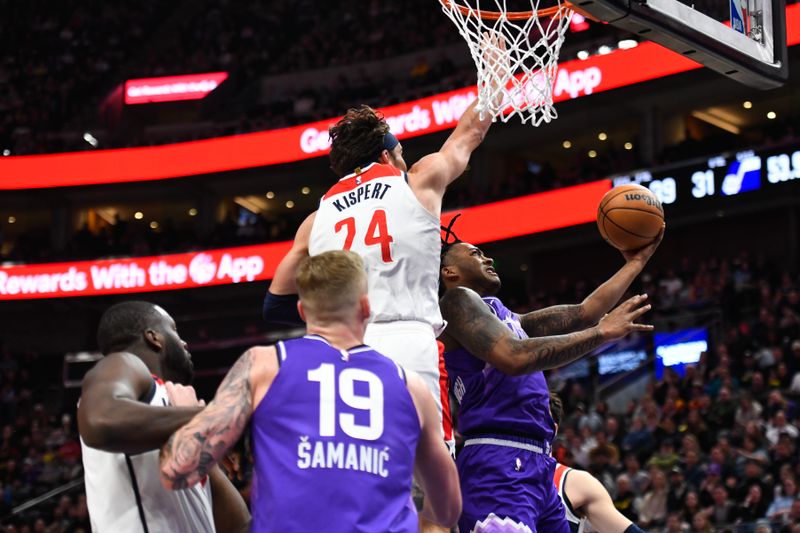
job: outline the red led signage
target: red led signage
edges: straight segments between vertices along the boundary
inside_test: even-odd
[[[140,104],[201,99],[219,86],[229,75],[225,72],[213,72],[215,73],[194,74],[177,76],[137,79],[125,81],[124,92],[124,100],[126,104]]]
[[[136,293],[211,286],[271,279],[278,264],[291,247],[290,241],[260,245],[160,256],[47,264],[41,264],[0,267],[0,300],[12,300]],[[598,204],[611,185],[610,179],[592,183],[459,210],[463,215],[457,232],[462,239],[477,244],[511,238],[594,221]],[[448,222],[457,212],[449,212],[442,215],[442,222]],[[514,223],[498,224],[497,220],[508,220]]]
[[[160,146],[45,155],[0,157],[0,190],[43,188],[155,180],[205,174],[293,162],[324,155],[329,150],[327,128],[336,118],[295,127],[234,136]],[[700,68],[699,64],[651,42],[644,42],[631,49],[619,49],[606,55],[593,56],[585,60],[566,61],[560,65],[554,84],[554,101],[560,102]],[[476,96],[476,86],[382,108],[393,131],[401,140],[453,128],[464,110]],[[787,7],[787,37],[789,45],[800,44],[800,4]]]

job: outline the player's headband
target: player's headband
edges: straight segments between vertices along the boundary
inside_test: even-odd
[[[391,151],[399,144],[399,140],[390,132],[388,132],[383,136],[382,147],[380,150],[371,160],[364,164],[358,166],[355,170],[356,174],[360,174],[364,168],[370,164],[378,161],[379,160],[383,150]]]
[[[399,144],[399,140],[391,132],[387,132],[383,138],[383,148],[389,151],[391,151]]]

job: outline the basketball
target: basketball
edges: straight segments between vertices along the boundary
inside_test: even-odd
[[[597,222],[601,235],[609,244],[622,251],[632,251],[637,250],[649,244],[657,237],[664,223],[664,215],[661,203],[655,195],[647,188],[637,184],[626,184],[612,189],[605,194],[598,208]]]

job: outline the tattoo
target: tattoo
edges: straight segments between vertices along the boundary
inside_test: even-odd
[[[575,360],[602,344],[604,340],[595,327],[570,334],[522,339],[517,338],[507,326],[494,315],[474,291],[463,288],[449,289],[440,302],[441,311],[448,324],[446,333],[472,354],[508,374],[517,375],[559,367]]]
[[[213,401],[185,426],[173,434],[161,450],[160,459],[162,476],[175,490],[190,487],[205,477],[220,459],[240,437],[252,414],[252,398],[251,375],[255,357],[252,350],[248,350],[233,366],[221,384]]]
[[[561,367],[581,357],[604,343],[602,336],[596,329],[589,329],[569,334],[529,339],[517,342],[512,349],[513,354],[526,362],[522,373],[529,373]]]
[[[534,337],[563,334],[583,329],[589,326],[588,321],[584,315],[582,305],[558,305],[531,312],[520,316],[520,321],[523,328],[529,336]]]

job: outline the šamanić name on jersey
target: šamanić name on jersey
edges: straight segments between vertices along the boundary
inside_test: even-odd
[[[297,466],[301,469],[324,469],[355,470],[387,478],[389,474],[387,467],[390,458],[388,447],[380,448],[363,444],[337,442],[333,441],[311,441],[308,436],[301,436],[298,445],[298,455]]]

